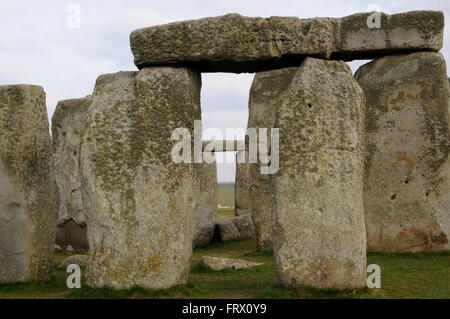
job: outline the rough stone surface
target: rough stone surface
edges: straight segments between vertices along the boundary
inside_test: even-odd
[[[199,164],[199,205],[196,211],[194,232],[193,247],[202,247],[208,245],[213,236],[215,227],[217,213],[218,199],[217,165],[215,163],[203,163]]]
[[[59,200],[55,196],[57,192],[52,166],[52,155],[48,121],[47,116],[45,94],[41,86],[23,85],[0,86],[0,244],[0,282],[7,283],[21,282],[31,280],[47,280],[52,277],[53,261],[53,253],[55,242],[55,230]]]
[[[199,206],[207,208],[216,212],[218,205],[218,188],[217,171],[217,167],[216,162],[212,163],[206,163],[204,162],[200,164],[199,173],[200,188],[199,192]]]
[[[199,247],[203,247],[209,244],[213,236],[216,223],[216,219],[217,211],[213,210],[200,206],[196,210],[194,230],[193,248]]]
[[[218,217],[217,217],[216,221],[215,232],[214,237],[218,239],[219,241],[224,242],[237,239],[240,239],[240,235],[238,230],[231,220],[229,218],[222,216]]]
[[[146,68],[139,72],[122,72],[100,76],[97,80],[91,104],[83,128],[81,142],[80,166],[83,200],[86,210],[91,261],[87,269],[87,284],[94,287],[108,286],[118,289],[128,288],[136,285],[153,289],[164,288],[185,283],[190,272],[195,212],[198,202],[198,171],[195,164],[187,163],[176,164],[171,157],[172,147],[180,141],[170,139],[175,128],[188,128],[190,135],[194,135],[194,120],[201,120],[200,97],[201,78],[198,72],[185,68],[155,67]]]
[[[365,161],[364,194],[368,249],[382,251],[419,251],[449,249],[450,223],[450,177],[449,86],[444,58],[438,53],[423,52],[405,55],[383,57],[363,66],[357,71],[356,78],[367,96],[366,131],[366,152]]]
[[[235,186],[235,216],[238,216],[251,213],[250,212],[249,183],[249,165],[247,151],[240,151],[236,153],[236,163]]]
[[[225,269],[230,269],[234,270],[245,269],[257,266],[263,265],[263,263],[252,262],[240,259],[235,259],[219,257],[203,256],[200,262],[202,265],[215,271],[219,271]]]
[[[72,255],[74,256],[70,256],[65,259],[59,264],[57,268],[61,269],[65,269],[68,266],[72,264],[85,267],[88,265],[89,261],[89,255]]]
[[[366,283],[366,236],[364,222],[363,199],[363,146],[365,98],[362,90],[354,79],[348,66],[343,61],[330,61],[308,58],[302,64],[292,81],[284,100],[276,115],[275,126],[280,128],[280,159],[278,172],[270,176],[271,190],[274,197],[273,209],[274,219],[274,253],[277,275],[282,285],[294,287],[304,285],[319,288],[346,288],[363,287]]]
[[[85,98],[60,101],[57,105],[52,118],[52,137],[55,171],[55,176],[59,191],[60,201],[56,242],[59,245],[64,248],[68,245],[72,245],[76,250],[84,250],[88,249],[86,230],[86,220],[81,197],[81,184],[79,175],[78,164],[81,130],[83,122],[91,101],[91,96]]]
[[[372,13],[360,13],[335,20],[335,30],[338,30],[335,38],[336,40],[332,58],[348,60],[357,59],[371,59],[394,53],[405,52],[420,51],[424,50],[431,51],[439,51],[443,45],[444,15],[439,11],[413,11],[394,15],[380,14],[380,28],[371,28],[367,27],[367,20]]]
[[[267,133],[268,149],[270,149],[270,139],[271,133],[270,129],[274,124],[276,110],[280,107],[286,92],[298,68],[293,67],[270,71],[260,72],[255,75],[250,91],[249,104],[249,112],[248,127],[256,129],[257,135],[259,138],[259,128],[268,128]],[[260,162],[259,157],[257,163],[249,163],[249,197],[250,209],[255,228],[256,251],[272,251],[273,243],[273,228],[271,208],[271,197],[269,189],[269,174],[261,174],[261,167],[267,165]]]
[[[254,224],[250,215],[251,214],[244,214],[246,215],[232,217],[230,220],[235,226],[239,232],[241,240],[242,239],[254,239],[255,237],[255,231]]]
[[[330,56],[332,43],[331,39],[333,28],[328,19],[308,19],[288,18],[284,20],[276,17],[271,19],[245,17],[238,14],[228,14],[223,16],[178,22],[136,30],[130,35],[131,49],[135,58],[135,64],[140,68],[151,65],[170,64],[192,64],[202,71],[210,71],[253,72],[263,68],[272,67],[295,62],[295,55],[314,55],[326,58]],[[295,26],[291,26],[294,20]]]
[[[443,42],[444,17],[442,12],[434,11],[415,11],[393,15],[381,14],[381,28],[368,28],[367,20],[372,13],[361,13],[341,18],[325,18],[303,19],[292,17],[249,18],[236,14],[178,22],[135,30],[131,33],[130,40],[136,66],[142,68],[147,66],[176,64],[191,65],[204,72],[254,72],[299,65],[303,57],[309,56],[347,60],[373,58],[396,52],[408,52],[421,50],[440,51]]]

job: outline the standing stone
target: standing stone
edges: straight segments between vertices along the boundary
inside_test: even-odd
[[[368,245],[369,250],[398,252],[407,251],[423,251],[449,249],[450,223],[450,176],[449,85],[446,74],[446,64],[441,54],[437,53],[420,52],[414,54],[383,57],[361,67],[355,76],[367,96],[366,129],[366,143],[364,189],[365,210]]]
[[[259,137],[259,128],[267,128],[267,135],[268,149],[270,149],[271,133],[270,129],[273,128],[276,110],[280,107],[286,92],[298,68],[293,67],[283,69],[263,72],[259,72],[255,76],[251,87],[249,101],[249,114],[248,127],[256,129],[257,136]],[[267,165],[260,162],[258,157],[258,163],[249,163],[249,198],[251,215],[255,226],[256,246],[256,251],[272,251],[273,243],[273,228],[271,208],[271,197],[269,189],[269,174],[261,174],[261,167]]]
[[[200,166],[199,173],[200,188],[199,191],[199,206],[201,206],[214,211],[217,212],[218,202],[218,191],[217,170],[217,166],[216,162],[210,163],[204,162],[198,165]]]
[[[271,188],[274,198],[274,252],[277,275],[282,285],[295,287],[304,285],[319,288],[352,288],[366,286],[366,238],[363,207],[363,143],[365,100],[363,92],[354,79],[348,66],[343,61],[329,61],[312,58],[306,58],[297,72],[276,115],[275,126],[280,128],[279,171],[271,176]]]
[[[56,243],[64,250],[69,244],[76,250],[88,250],[86,223],[86,219],[81,196],[81,183],[79,175],[78,164],[81,130],[83,122],[91,101],[91,96],[85,98],[60,101],[57,105],[52,118],[52,137],[55,168],[55,176],[59,191],[60,197],[60,203],[58,221],[56,235]]]
[[[238,151],[236,154],[236,163],[235,186],[235,216],[238,216],[250,213],[249,184],[249,167],[247,151]]]
[[[25,85],[0,86],[0,242],[0,283],[11,283],[32,280],[48,280],[52,277],[53,261],[53,253],[55,242],[55,229],[57,217],[58,198],[54,198],[57,191],[52,168],[52,161],[51,142],[46,107],[45,93],[41,86]]]
[[[217,167],[216,162],[212,163],[204,163],[199,164],[199,204],[197,208],[195,218],[193,248],[206,246],[211,240],[213,236],[215,227],[217,213],[218,199]]]
[[[190,271],[193,239],[195,210],[198,204],[198,174],[192,153],[190,163],[175,163],[171,156],[172,148],[181,141],[170,139],[175,128],[185,128],[194,137],[194,120],[199,120],[201,115],[200,104],[201,77],[199,73],[187,68],[153,67],[137,72],[122,72],[100,76],[97,80],[91,104],[82,130],[80,162],[83,202],[86,208],[89,246],[91,259],[87,271],[87,284],[94,287],[110,287],[118,289],[140,286],[152,289],[165,288],[186,282]],[[193,149],[193,138],[188,144]]]

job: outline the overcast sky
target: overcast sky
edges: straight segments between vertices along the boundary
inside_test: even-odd
[[[154,1],[144,0],[75,0],[71,1],[59,0],[0,0],[0,85],[24,83],[42,85],[47,93],[47,111],[50,119],[58,101],[64,99],[83,97],[92,93],[96,78],[101,74],[117,72],[121,70],[136,70],[129,45],[129,35],[134,29],[182,20],[221,15],[233,12],[248,16],[297,16],[302,18],[315,17],[340,17],[359,12],[368,11],[369,6],[374,4],[384,12],[390,14],[415,10],[442,10],[446,16],[446,23],[443,53],[448,61],[450,57],[450,0],[405,0],[383,1],[340,0],[324,1],[299,0],[295,1],[274,0],[205,0],[201,1],[163,0]],[[215,127],[222,129],[225,136],[225,128],[246,128],[248,113],[247,108],[249,88],[254,74],[233,74],[215,73],[202,75],[202,113],[204,128]],[[80,28],[68,28],[70,4],[79,5],[81,21]],[[234,164],[219,164],[218,175],[220,181],[234,181]],[[360,64],[365,62],[351,62],[353,72]]]

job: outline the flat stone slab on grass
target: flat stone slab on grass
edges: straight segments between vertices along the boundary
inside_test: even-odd
[[[252,267],[264,265],[263,263],[252,262],[240,259],[235,259],[219,257],[203,256],[200,263],[201,264],[215,271],[219,271],[225,269],[232,269],[234,270],[251,268]]]
[[[57,268],[59,269],[63,269],[72,264],[75,264],[79,266],[83,266],[85,267],[88,265],[89,261],[89,255],[72,255],[74,256],[70,256],[65,259],[59,264]]]
[[[130,36],[131,48],[136,66],[140,69],[148,66],[165,65],[185,65],[192,66],[203,72],[255,72],[290,66],[299,66],[303,58],[307,56],[347,60],[358,59],[370,59],[397,52],[432,51],[439,51],[443,44],[444,14],[438,11],[415,11],[393,15],[380,13],[380,28],[374,27],[370,28],[367,22],[372,13],[361,13],[341,18],[324,18],[302,19],[295,17],[246,17],[235,14],[184,21],[139,29],[132,32]]]

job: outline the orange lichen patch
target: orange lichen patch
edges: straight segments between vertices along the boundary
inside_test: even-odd
[[[150,273],[157,275],[160,273],[161,265],[162,267],[163,263],[159,258],[158,254],[156,253],[154,254],[150,254],[150,256],[149,257],[145,259],[145,258],[140,259],[137,261],[139,269],[143,275],[144,276],[146,276]]]
[[[414,168],[416,164],[414,161],[409,158],[406,152],[407,151],[399,151],[395,153],[395,157],[397,161],[397,163],[403,161],[405,162],[404,165],[406,171],[410,174]]]

